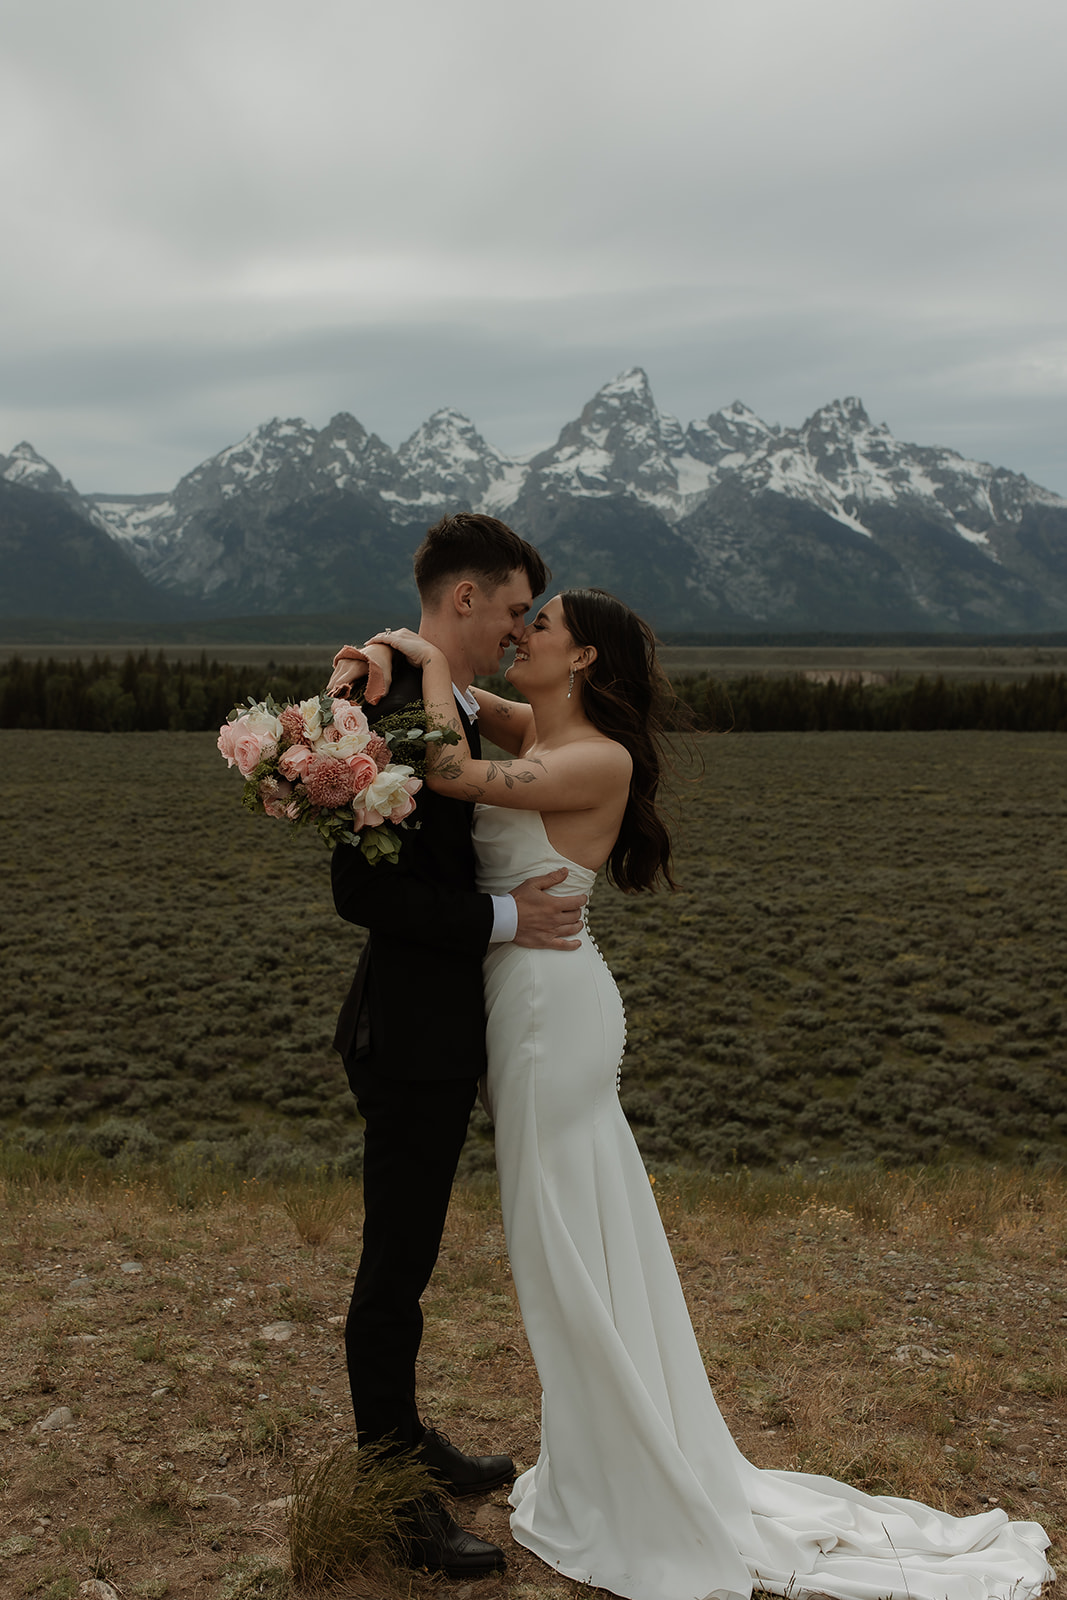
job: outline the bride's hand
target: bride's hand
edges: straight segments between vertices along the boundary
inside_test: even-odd
[[[359,681],[366,677],[366,686],[363,698],[368,705],[376,705],[389,690],[392,673],[392,652],[381,646],[373,646],[369,651],[346,646],[334,656],[333,672],[324,691],[328,697],[349,698]]]
[[[436,657],[444,658],[443,651],[411,630],[402,628],[393,630],[386,630],[369,639],[363,649],[370,645],[383,644],[396,650],[415,666],[422,668]]]

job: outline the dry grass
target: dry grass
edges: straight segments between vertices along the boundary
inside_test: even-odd
[[[0,1354],[0,1593],[68,1600],[89,1576],[107,1577],[128,1600],[288,1600],[336,1572],[333,1540],[345,1522],[312,1514],[316,1494],[343,1504],[351,1434],[341,1324],[358,1252],[359,1209],[354,1192],[328,1246],[299,1243],[293,1211],[311,1216],[326,1194],[320,1182],[276,1188],[206,1174],[122,1182],[26,1166],[3,1181],[0,1298],[6,1336]],[[743,1450],[760,1465],[828,1472],[873,1489],[913,1495],[963,1514],[995,1502],[1062,1535],[1067,1525],[1066,1191],[1062,1180],[1007,1169],[937,1173],[696,1176],[659,1170],[654,1183],[715,1391]],[[509,1450],[523,1466],[536,1456],[538,1389],[512,1291],[493,1183],[479,1179],[458,1188],[427,1310],[421,1385],[425,1410],[463,1446]],[[477,1600],[563,1600],[582,1592],[512,1545],[507,1574],[478,1584]],[[345,1590],[426,1600],[451,1586],[365,1559]],[[463,1505],[465,1525],[508,1546],[505,1496]],[[33,1432],[33,1425],[64,1404],[75,1422],[59,1432]]]
[[[350,1181],[320,1174],[315,1181],[305,1180],[293,1186],[283,1201],[285,1212],[291,1219],[301,1241],[311,1247],[326,1244],[352,1209],[352,1185]]]
[[[288,1532],[292,1577],[299,1587],[314,1589],[345,1584],[347,1595],[377,1597],[407,1591],[409,1584],[397,1580],[404,1553],[403,1509],[435,1489],[429,1469],[411,1457],[388,1456],[368,1446],[359,1451],[353,1439],[347,1439],[310,1470],[296,1474],[288,1511]]]

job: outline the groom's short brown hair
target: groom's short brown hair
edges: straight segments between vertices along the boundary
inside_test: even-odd
[[[491,593],[517,569],[525,569],[534,597],[544,592],[550,577],[549,570],[536,550],[503,522],[491,516],[469,512],[462,512],[443,518],[429,530],[415,554],[413,564],[415,580],[422,602],[432,606],[439,600],[449,580],[474,579],[486,593]]]

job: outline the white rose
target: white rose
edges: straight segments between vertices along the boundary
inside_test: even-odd
[[[357,802],[362,808],[387,816],[407,801],[409,792],[404,785],[404,780],[413,777],[414,769],[408,766],[394,766],[378,775]]]
[[[269,739],[276,743],[281,739],[283,730],[280,720],[276,715],[264,709],[256,708],[245,714],[241,719],[246,731],[254,734],[262,740]]]
[[[309,741],[313,744],[320,739],[323,731],[319,699],[315,698],[300,702],[297,707],[300,713],[307,731]]]
[[[341,735],[341,738],[327,743],[324,747],[328,754],[339,760],[345,760],[354,755],[362,753],[370,741],[371,736],[369,732],[352,732]]]

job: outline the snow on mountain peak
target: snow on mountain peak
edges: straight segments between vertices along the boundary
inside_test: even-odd
[[[175,491],[175,505],[184,505],[191,497],[200,502],[206,500],[219,503],[240,491],[265,489],[298,457],[312,454],[317,434],[304,419],[282,419],[275,417],[259,425],[243,438],[202,463],[180,481]]]
[[[496,455],[468,418],[455,408],[443,407],[434,412],[398,449],[398,457],[408,465],[424,461],[472,462]]]
[[[803,426],[809,427],[817,423],[822,426],[844,426],[857,431],[871,427],[870,419],[860,398],[851,396],[843,399],[836,399],[819,408]]]
[[[397,457],[403,468],[418,483],[423,500],[450,501],[472,506],[479,504],[494,485],[500,487],[508,478],[509,460],[488,444],[468,417],[454,408],[445,406],[434,412],[399,448]]]
[[[1016,475],[999,473],[985,463],[970,462],[949,449],[921,447],[896,440],[885,423],[873,424],[860,399],[846,396],[817,409],[798,429],[781,429],[745,461],[721,460],[719,470],[735,466],[748,490],[764,490],[809,503],[854,530],[869,534],[866,507],[909,507],[925,519],[937,522],[993,555],[986,532],[994,523],[1018,521],[1028,503],[1056,503],[1059,499]]]
[[[547,488],[560,492],[598,497],[632,492],[675,517],[708,486],[709,476],[705,465],[688,451],[685,433],[675,418],[657,409],[646,373],[635,366],[599,388],[577,419],[564,427],[555,446],[534,457],[530,465],[531,476]]]
[[[318,433],[303,418],[283,419],[275,417],[253,429],[244,439],[220,452],[213,460],[219,468],[226,468],[243,477],[250,478],[264,472],[274,475],[284,460],[295,454],[308,456],[313,452]]]
[[[598,395],[606,397],[613,396],[621,397],[632,396],[644,407],[654,409],[655,405],[649,379],[643,368],[635,366],[619,374],[613,379],[601,386]]]
[[[74,493],[73,486],[64,480],[56,468],[36,451],[28,441],[22,441],[16,445],[9,456],[0,458],[0,475],[10,481],[39,490]]]
[[[691,454],[713,468],[738,466],[755,451],[762,449],[781,432],[778,427],[769,425],[741,401],[736,400],[728,406],[708,416],[705,420],[691,423],[686,431],[686,445]]]
[[[393,489],[404,473],[396,454],[375,434],[370,434],[351,413],[336,413],[316,438],[312,453],[305,466],[313,487],[329,487],[336,490],[379,491]]]

